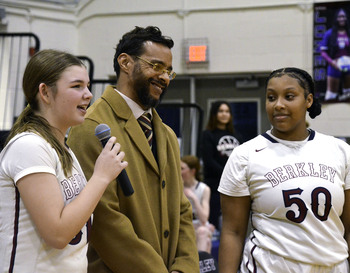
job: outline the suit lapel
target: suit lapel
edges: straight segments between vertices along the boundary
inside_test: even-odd
[[[132,141],[135,145],[135,146],[141,153],[152,167],[157,174],[159,174],[159,170],[158,165],[154,157],[143,131],[142,130],[138,122],[135,118],[136,117],[132,116],[133,117],[126,121],[125,128],[126,133],[128,133]]]
[[[157,163],[150,148],[146,138],[138,122],[134,116],[130,108],[122,97],[115,91],[113,86],[109,86],[105,93],[104,91],[103,97],[113,110],[117,117],[121,119],[125,120],[124,128],[122,128],[129,136],[134,145],[144,157],[146,161],[150,164],[154,171],[159,175],[159,168]],[[159,120],[160,120],[159,116],[157,115]],[[123,126],[122,122],[120,125]]]
[[[158,161],[159,170],[160,174],[162,174],[167,164],[167,135],[166,129],[167,130],[157,112],[153,108],[152,113],[153,111],[153,121],[152,121],[154,132],[156,136],[157,149]]]

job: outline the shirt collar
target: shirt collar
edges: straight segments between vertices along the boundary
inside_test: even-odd
[[[126,102],[130,108],[132,112],[136,119],[138,119],[144,112],[149,113],[151,114],[151,118],[152,116],[152,112],[151,108],[147,109],[146,111],[141,108],[137,103],[128,97],[124,94],[119,91],[115,88],[113,89],[118,92]]]

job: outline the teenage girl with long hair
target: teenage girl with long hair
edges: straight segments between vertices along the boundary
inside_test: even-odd
[[[55,50],[44,50],[35,54],[30,60],[26,67],[23,78],[23,90],[28,104],[15,123],[9,135],[5,146],[0,155],[0,272],[46,272],[82,272],[87,272],[87,260],[86,256],[88,237],[91,224],[90,216],[107,186],[127,165],[127,162],[122,162],[124,155],[114,136],[109,140],[96,162],[93,176],[87,183],[83,172],[74,154],[65,142],[65,134],[69,127],[82,123],[92,96],[89,90],[89,78],[86,68],[80,60],[71,54]]]

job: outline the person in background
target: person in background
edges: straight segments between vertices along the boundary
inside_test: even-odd
[[[313,78],[305,71],[299,68],[289,67],[273,71],[266,80],[266,112],[272,127],[268,131],[241,145],[234,150],[225,167],[218,190],[221,194],[223,217],[219,254],[219,267],[221,273],[235,273],[240,269],[241,273],[256,272],[297,272],[310,273],[349,272],[348,256],[350,225],[350,146],[342,140],[317,132],[306,126],[306,112],[313,119],[321,113],[321,106],[315,95]],[[248,220],[251,214],[252,228],[250,235],[246,238]]]
[[[344,8],[336,10],[333,27],[326,32],[320,45],[321,54],[328,64],[327,69],[327,88],[324,100],[327,101],[333,101],[337,99],[341,101],[350,99],[350,31],[349,18]],[[342,85],[342,94],[339,96],[339,91]],[[340,65],[343,59],[344,66]]]
[[[222,172],[229,157],[233,150],[240,144],[239,137],[234,129],[232,111],[230,105],[224,101],[216,101],[211,105],[209,117],[207,125],[201,136],[201,156],[203,163],[204,182],[210,187],[211,191],[210,207],[209,222],[213,224],[218,229],[220,229],[219,222],[219,218],[221,215],[220,196],[217,190]]]
[[[94,221],[88,253],[89,265],[89,272],[168,273],[199,273],[199,260],[194,229],[192,222],[192,208],[183,191],[183,182],[181,176],[179,143],[172,129],[163,123],[155,109],[166,92],[168,86],[175,76],[172,65],[172,54],[173,40],[163,35],[157,26],[137,27],[123,35],[116,48],[113,66],[117,76],[116,86],[108,86],[101,97],[89,108],[85,122],[81,125],[72,129],[68,137],[68,143],[81,161],[83,169],[88,178],[92,173],[93,164],[102,147],[93,133],[97,125],[102,123],[107,124],[122,146],[129,165],[126,170],[135,193],[129,196],[124,195],[117,181],[112,182],[105,192],[94,213]],[[141,128],[145,126],[145,134]]]
[[[205,251],[211,254],[212,241],[212,234],[216,228],[208,222],[209,217],[210,197],[210,189],[205,183],[201,182],[200,171],[200,163],[199,159],[195,156],[191,155],[186,155],[181,158],[181,173],[184,184],[184,193],[191,203],[192,207],[193,215],[193,224],[196,232],[197,246],[198,251]]]
[[[0,155],[0,272],[19,272],[54,273],[69,272],[82,273],[87,272],[87,244],[91,221],[90,216],[107,186],[127,165],[126,161],[122,162],[124,154],[113,136],[98,156],[90,179],[88,183],[74,154],[65,143],[65,134],[69,127],[82,123],[92,96],[89,90],[89,78],[85,67],[79,59],[68,53],[50,49],[40,51],[31,58],[26,67],[23,78],[23,91],[28,104],[16,121],[7,139],[6,144]]]

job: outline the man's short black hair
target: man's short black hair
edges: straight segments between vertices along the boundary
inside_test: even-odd
[[[119,76],[120,70],[119,64],[117,60],[120,54],[125,53],[129,55],[135,56],[139,56],[143,54],[144,50],[144,44],[146,41],[150,41],[161,44],[168,47],[170,50],[174,44],[173,40],[169,37],[163,35],[159,28],[155,26],[149,26],[145,28],[140,27],[136,26],[133,30],[124,34],[117,45],[116,50],[114,57],[114,70],[116,73],[118,80]]]

